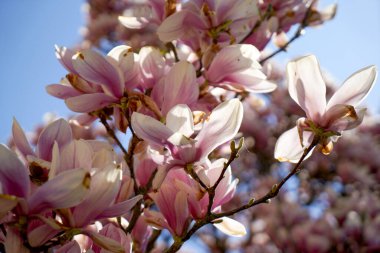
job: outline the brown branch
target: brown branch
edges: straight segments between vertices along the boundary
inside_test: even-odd
[[[294,175],[300,170],[300,166],[306,157],[320,141],[320,139],[317,135],[313,140],[309,147],[305,149],[303,154],[298,162],[289,174],[284,178],[279,183],[274,185],[270,191],[265,195],[257,200],[251,201],[247,204],[237,208],[230,211],[225,212],[216,214],[212,213],[208,214],[201,220],[197,220],[190,230],[183,236],[175,238],[174,243],[164,252],[169,253],[173,253],[178,251],[187,240],[189,240],[192,235],[202,227],[210,223],[216,222],[215,220],[226,216],[230,216],[239,212],[260,204],[264,203],[268,203],[269,200],[277,196],[279,192],[282,187],[288,180],[290,178]]]

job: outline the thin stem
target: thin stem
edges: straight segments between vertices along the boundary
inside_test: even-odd
[[[161,234],[162,230],[153,230],[153,232],[150,238],[149,239],[145,252],[148,253],[152,251],[154,247],[157,240]]]
[[[116,143],[119,148],[120,148],[124,155],[124,156],[128,155],[128,153],[124,146],[123,146],[121,142],[116,135],[114,131],[108,123],[105,115],[101,113],[99,114],[99,118],[104,127],[105,127],[108,134]]]
[[[305,149],[303,154],[298,162],[287,176],[281,180],[278,184],[273,185],[272,189],[265,195],[262,197],[256,200],[251,201],[248,203],[235,209],[226,212],[215,214],[216,217],[219,218],[227,216],[230,216],[239,212],[250,208],[257,205],[264,203],[268,203],[271,199],[277,196],[280,190],[285,183],[294,175],[298,172],[300,171],[300,166],[306,157],[319,142],[320,140],[319,136],[315,136],[312,142],[309,147]]]

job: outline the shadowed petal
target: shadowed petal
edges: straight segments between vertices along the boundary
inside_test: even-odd
[[[103,89],[111,95],[111,94],[117,97],[121,97],[123,94],[123,86],[124,82],[121,71],[112,64],[106,60],[103,56],[93,50],[87,49],[80,52],[73,56],[73,66],[80,76],[89,81],[97,84],[102,85]]]
[[[77,96],[82,94],[77,90],[72,87],[61,84],[53,84],[46,86],[46,92],[53,96],[62,99],[68,99],[66,98]]]
[[[26,137],[24,132],[19,124],[15,118],[13,118],[12,133],[13,141],[18,150],[21,152],[24,157],[25,157],[28,155],[32,155],[34,156],[35,154],[30,145]]]
[[[77,169],[63,172],[56,176],[51,180],[48,181],[36,190],[32,196],[28,200],[31,215],[32,214],[36,214],[48,209],[53,209],[66,208],[71,207],[80,203],[86,195],[88,191],[90,185],[91,177],[89,173],[83,169]]]
[[[103,93],[95,93],[91,94],[86,94],[66,99],[65,102],[69,109],[75,112],[79,112],[86,113],[98,110],[103,108],[111,104],[112,103],[117,101],[118,100],[114,97],[110,96]]]
[[[141,138],[147,141],[161,146],[167,142],[167,140],[173,133],[169,128],[159,121],[149,116],[144,115],[136,112],[132,113],[132,121],[131,119],[132,126],[137,135]]]
[[[12,195],[19,197],[27,197],[29,193],[30,189],[30,183],[28,174],[29,174],[23,163],[19,159],[15,153],[2,144],[0,144],[0,187],[2,187],[2,193]]]
[[[65,144],[72,140],[72,131],[70,126],[66,120],[62,119],[58,119],[47,126],[41,133],[38,139],[37,148],[37,152],[39,157],[47,161],[51,161],[52,155],[52,150],[55,140],[58,144],[60,148]]]

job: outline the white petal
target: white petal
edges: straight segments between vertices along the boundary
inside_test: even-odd
[[[326,104],[326,86],[321,74],[318,62],[315,56],[311,55],[294,60],[288,63],[287,68],[287,74],[289,94],[296,103],[301,106],[307,115],[307,117],[317,123],[325,112]]]
[[[171,130],[159,121],[149,116],[136,112],[132,114],[132,118],[131,123],[134,130],[139,137],[147,141],[158,145],[162,145],[166,143],[168,138],[174,133]]]
[[[222,220],[222,222],[220,223],[214,223],[213,225],[217,228],[222,232],[226,234],[231,236],[240,237],[246,235],[246,231],[245,227],[241,223],[237,221],[227,217],[224,217],[218,220],[218,221]]]
[[[275,158],[281,162],[285,162],[285,161],[293,163],[297,163],[301,157],[304,151],[311,143],[313,136],[311,132],[303,131],[303,148],[301,145],[299,133],[297,127],[295,127],[283,133],[276,142],[274,154]],[[306,159],[310,156],[312,152],[309,152],[309,155],[304,159]]]
[[[208,121],[204,124],[203,128],[200,132],[195,139],[197,140],[196,146],[201,149],[200,155],[202,159],[207,156],[217,147],[224,143],[233,139],[237,133],[240,128],[241,123],[243,116],[243,108],[242,104],[239,99],[232,99],[222,103],[213,110]]]
[[[192,113],[190,109],[187,105],[181,104],[183,105],[178,105],[174,107],[168,112],[166,120],[166,126],[174,132],[178,132],[182,134],[187,137],[190,137],[194,132],[194,126],[193,117]]]
[[[335,105],[340,104],[351,105],[355,107],[361,103],[369,93],[374,86],[377,75],[377,71],[375,66],[370,66],[360,70],[355,73],[348,78],[344,83],[334,94],[329,101],[326,110],[327,110]]]

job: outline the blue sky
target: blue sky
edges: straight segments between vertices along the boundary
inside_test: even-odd
[[[1,33],[0,42],[1,55],[0,60],[0,142],[5,142],[11,131],[12,118],[15,116],[25,130],[32,130],[35,125],[42,121],[44,113],[50,111],[66,117],[70,113],[62,101],[48,95],[45,91],[45,86],[52,83],[57,83],[66,73],[65,69],[61,67],[54,55],[54,44],[69,46],[74,45],[81,40],[79,29],[84,23],[85,18],[80,9],[83,1],[73,0],[58,1],[46,0],[31,1],[27,0],[0,0],[0,29]],[[323,68],[331,73],[340,84],[352,73],[366,66],[374,64],[380,68],[380,0],[359,1],[355,0],[346,0],[340,2],[338,13],[335,19],[320,28],[308,29],[305,36],[297,40],[289,49],[289,53],[282,53],[277,59],[284,64],[289,60],[297,56],[313,53],[317,56]],[[380,112],[380,86],[379,81],[366,102],[374,111]],[[333,1],[325,0],[321,2],[323,6]]]

